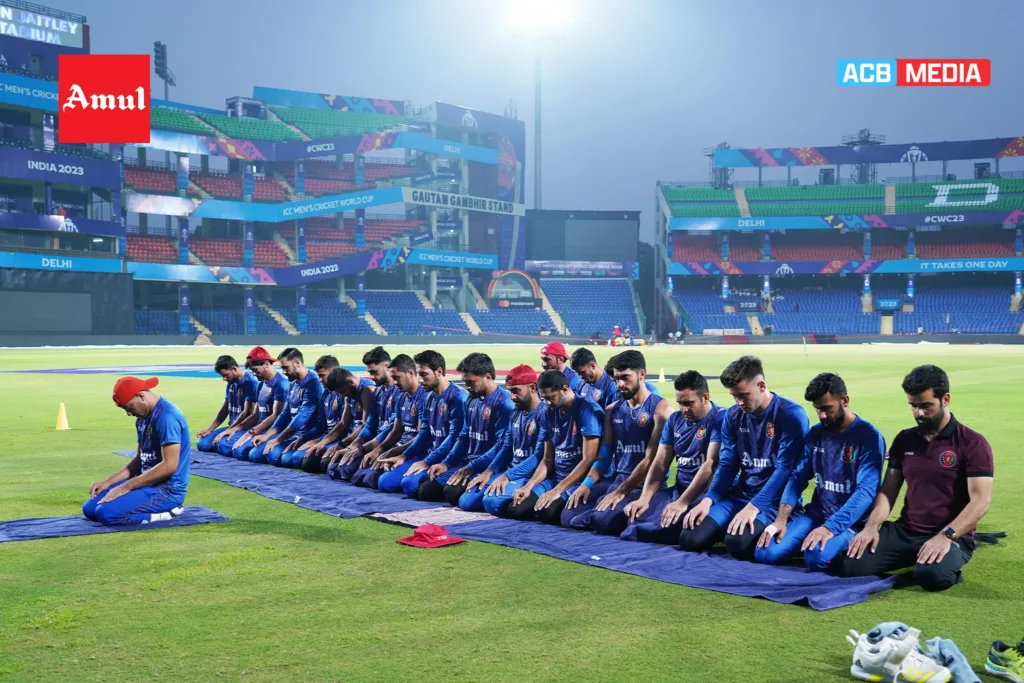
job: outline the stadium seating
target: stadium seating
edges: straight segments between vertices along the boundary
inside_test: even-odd
[[[410,120],[405,117],[372,113],[354,112],[345,112],[333,110],[311,109],[276,106],[270,106],[271,111],[282,120],[300,129],[312,139],[341,136],[358,135],[375,132],[406,123]]]
[[[168,238],[133,234],[128,234],[126,242],[127,258],[132,261],[164,263],[178,263],[178,246],[176,241]]]
[[[678,233],[673,236],[673,250],[672,259],[676,262],[708,262],[721,260],[721,248],[714,235],[689,235]]]
[[[302,140],[302,137],[289,127],[279,121],[267,120],[244,117],[232,117],[203,113],[197,115],[213,127],[228,137],[243,140],[294,141]]]
[[[642,333],[633,303],[629,280],[622,279],[564,279],[549,278],[539,281],[551,304],[562,318],[572,335],[586,337],[599,330],[606,337],[617,324],[623,329],[628,327],[635,333]]]
[[[218,174],[212,173],[190,172],[190,180],[216,198],[233,199],[242,199],[242,179],[240,174]]]
[[[245,333],[244,312],[241,305],[234,307],[215,306],[207,307],[192,307],[192,315],[204,326],[214,334],[241,335]]]
[[[426,310],[414,292],[404,291],[367,291],[366,296],[367,310],[375,317],[390,335],[436,335],[440,336],[469,335],[470,331],[457,311],[449,309]]]
[[[280,182],[270,176],[263,178],[254,178],[253,199],[257,201],[283,202],[288,200],[288,191]]]
[[[243,245],[241,239],[209,238],[192,237],[190,241],[190,250],[207,265],[230,266],[239,266],[242,258]]]
[[[751,215],[763,217],[809,215],[817,216],[840,215],[883,214],[885,207],[883,201],[849,201],[841,202],[831,201],[809,202],[805,201],[769,202],[762,202],[749,201]]]
[[[288,256],[274,240],[257,240],[254,245],[254,265],[258,267],[283,267],[289,265]]]
[[[927,334],[943,334],[955,331],[964,334],[1016,334],[1024,321],[1024,312],[1009,312],[1010,295],[1006,288],[986,288],[978,287],[951,289],[923,290],[919,287],[913,302],[915,311],[906,313],[897,311],[894,315],[894,333],[899,334],[917,334],[918,325],[922,327]]]
[[[150,113],[150,125],[152,129],[171,131],[204,136],[215,135],[215,131],[208,125],[189,113],[181,110],[165,107],[153,107]]]
[[[850,290],[805,290],[776,293],[773,299],[774,314],[759,313],[758,318],[762,327],[771,326],[775,334],[823,334],[858,335],[879,334],[881,327],[881,318],[879,313],[863,313],[860,291]]]
[[[307,183],[311,179],[333,180],[355,182],[355,167],[353,162],[344,162],[343,168],[338,168],[335,162],[318,161],[314,159],[305,161],[305,168],[304,172]],[[376,163],[367,162],[364,167],[364,180],[369,181],[384,180],[394,178],[406,177],[411,174],[413,169],[393,159],[394,163],[385,163],[383,159]],[[278,169],[288,180],[294,184],[295,167],[293,163],[285,163]]]
[[[511,335],[536,335],[540,328],[549,329],[553,328],[554,324],[546,310],[538,309],[500,309],[471,311],[472,316],[484,334]]]
[[[151,169],[141,169],[137,167],[125,165],[125,185],[139,191],[152,192],[166,194],[177,194],[177,176],[174,172]]]
[[[726,203],[735,202],[735,194],[733,190],[723,189],[699,188],[664,187],[662,192],[667,202],[703,202]]]
[[[334,292],[310,290],[307,309],[307,333],[317,335],[371,335],[375,334],[372,328],[362,319],[357,316],[355,310],[349,307],[347,303],[339,302]]]
[[[985,195],[986,189],[982,187],[967,188],[963,187],[968,184],[981,183],[990,183],[995,185],[1000,189],[1000,194],[1007,193],[1024,193],[1024,179],[1014,178],[990,178],[981,180],[966,179],[952,182],[926,183],[903,183],[894,185],[897,198],[921,197],[934,198],[937,192],[936,187],[949,184],[955,188],[950,193],[949,197],[971,195]]]
[[[673,217],[740,217],[739,206],[734,202],[730,203],[671,203],[670,207]]]
[[[144,307],[133,309],[134,333],[140,335],[173,335],[179,333],[178,310],[169,308]]]
[[[790,187],[753,187],[744,189],[748,201],[762,201],[767,202],[776,201],[787,202],[811,200],[821,200],[842,201],[854,199],[875,199],[880,200],[884,198],[884,186],[880,184],[867,184],[863,185],[809,185]]]

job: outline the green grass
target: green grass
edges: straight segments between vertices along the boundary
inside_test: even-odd
[[[1024,378],[1024,347],[877,346],[759,347],[772,389],[798,400],[810,376],[826,370],[842,373],[851,391],[853,409],[882,429],[888,440],[912,421],[899,387],[904,372],[919,362],[936,362],[951,375],[954,413],[966,424],[986,434],[994,447],[997,474],[993,505],[981,528],[1011,533],[1001,546],[981,548],[965,571],[966,583],[938,595],[911,588],[876,595],[860,605],[826,612],[680,587],[474,541],[436,551],[410,548],[394,543],[405,529],[365,519],[340,520],[197,477],[191,483],[187,500],[228,514],[232,523],[0,545],[0,679],[27,681],[246,680],[588,680],[797,681],[849,680],[850,647],[842,639],[849,627],[862,631],[882,621],[900,619],[927,635],[951,637],[977,667],[995,638],[1014,642],[1023,635],[1024,590],[1019,580],[1024,551],[1019,541],[1024,470],[1018,458],[1020,427],[1016,392]],[[125,462],[110,451],[133,446],[134,424],[109,400],[113,376],[5,374],[2,405],[7,427],[0,438],[0,519],[77,514],[91,482],[106,476]],[[244,355],[243,349],[58,349],[0,350],[0,367],[4,370],[210,361],[224,351]],[[205,426],[221,401],[223,384],[212,379],[163,378],[158,391],[184,409],[193,431]],[[645,350],[650,367],[672,373],[691,367],[716,376],[726,363],[749,348],[688,346]],[[537,347],[489,347],[500,370],[522,361],[537,364]],[[59,401],[66,403],[72,431],[53,431]],[[333,348],[343,363],[357,364],[363,349]],[[442,347],[451,366],[473,347]],[[723,404],[728,396],[713,382],[713,397]],[[311,362],[323,349],[306,350]],[[602,363],[609,349],[597,349]]]

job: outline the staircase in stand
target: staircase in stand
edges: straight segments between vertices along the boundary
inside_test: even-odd
[[[298,336],[300,333],[281,313],[269,306],[266,302],[260,301],[255,301],[256,305],[270,315],[286,332],[289,336]]]
[[[201,323],[194,315],[190,315],[190,320],[192,325],[202,333],[207,336],[211,336],[213,335],[212,331]]]
[[[748,201],[745,195],[745,190],[741,187],[737,187],[734,191],[735,198],[738,205],[741,217],[751,217],[751,214]]]
[[[298,263],[297,254],[288,243],[286,239],[282,236],[278,230],[275,230],[273,236],[273,240],[286,255],[289,262],[294,265]]]
[[[416,290],[415,294],[424,307],[425,310],[433,310],[436,308],[434,306],[426,296],[423,292],[417,291]]]
[[[764,331],[756,314],[754,313],[748,313],[747,318],[750,329],[753,336],[764,336]]]
[[[885,185],[884,206],[885,204],[884,212],[888,215],[896,214],[896,190],[895,185]]]
[[[364,316],[365,321],[377,335],[386,336],[389,334],[386,330],[372,314],[367,311]]]
[[[469,312],[464,312],[459,314],[465,322],[472,335],[477,336],[482,335],[482,330]]]
[[[542,307],[549,315],[560,334],[567,335],[571,334],[560,315],[554,308],[543,289],[541,287],[541,295]]]

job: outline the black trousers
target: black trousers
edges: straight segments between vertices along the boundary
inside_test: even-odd
[[[971,559],[975,546],[974,538],[967,537],[954,541],[949,551],[940,562],[932,564],[917,564],[917,555],[920,549],[932,536],[912,533],[898,522],[884,522],[879,530],[879,543],[874,553],[866,550],[859,560],[843,556],[838,568],[840,575],[846,577],[877,575],[913,566],[915,579],[923,589],[930,591],[940,591],[962,582],[962,568]]]
[[[755,519],[753,532],[747,526],[741,534],[728,534],[711,516],[707,516],[695,529],[682,529],[679,536],[679,545],[684,550],[694,552],[700,552],[708,550],[718,542],[723,542],[730,555],[738,559],[752,561],[757,542],[766,527],[759,519]]]
[[[561,498],[556,499],[546,508],[538,512],[533,509],[539,499],[535,493],[531,492],[519,505],[510,505],[506,508],[505,517],[521,521],[535,519],[539,521],[557,526],[561,526],[561,514],[566,501]]]

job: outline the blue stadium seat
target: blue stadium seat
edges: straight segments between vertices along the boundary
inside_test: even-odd
[[[357,316],[355,311],[345,303],[338,301],[336,295],[331,292],[310,290],[307,305],[307,333],[318,335],[371,335],[375,334],[371,327],[362,319]]]
[[[642,333],[633,303],[629,280],[621,279],[563,279],[547,278],[540,281],[541,286],[553,307],[563,319],[571,335],[578,337],[587,337],[597,330],[607,337],[617,324],[624,330],[628,327],[635,333]]]
[[[536,335],[541,327],[548,329],[552,328],[554,324],[546,310],[539,309],[494,309],[472,311],[471,314],[483,333],[488,334],[529,335]]]
[[[1007,288],[976,288],[945,289],[918,291],[913,301],[915,311],[906,313],[900,312],[894,313],[894,334],[916,334],[919,325],[927,334],[946,334],[954,331],[964,334],[1017,334],[1024,320],[1024,312],[1009,311],[1010,295]]]
[[[133,312],[134,326],[134,333],[138,335],[174,335],[179,333],[179,327],[178,310],[166,308],[135,308]]]
[[[214,334],[241,335],[245,333],[244,312],[241,305],[237,307],[193,307],[192,314],[197,320]]]
[[[425,335],[454,336],[471,335],[470,331],[457,311],[449,309],[427,310],[414,292],[404,291],[369,291],[365,293],[367,310],[372,314],[390,335]]]

